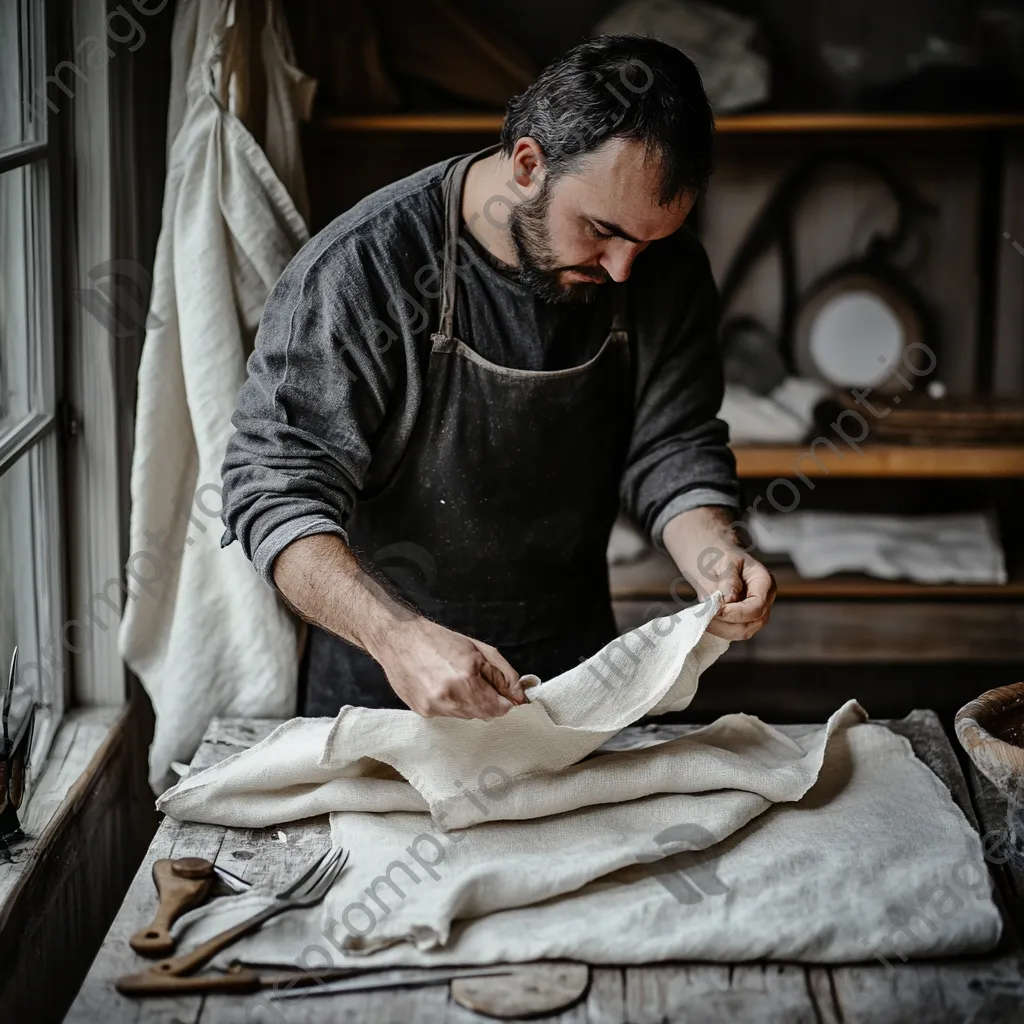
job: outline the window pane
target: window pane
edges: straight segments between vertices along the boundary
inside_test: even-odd
[[[51,377],[53,340],[50,283],[42,260],[44,235],[40,228],[45,218],[45,164],[28,166],[0,175],[0,436],[4,427],[32,412],[52,411],[52,386]]]
[[[60,544],[54,499],[56,494],[56,440],[51,436],[21,457],[0,478],[0,668],[5,689],[14,645],[19,647],[19,664],[15,687],[15,704],[22,715],[34,701],[43,706],[37,710],[33,776],[52,737],[53,728],[63,711],[67,655],[61,645],[58,626],[59,602],[53,586],[59,579],[57,557]]]
[[[45,71],[39,56],[41,51],[44,3],[33,0],[0,0],[0,150],[26,142],[40,141],[45,137],[46,101],[43,95]]]

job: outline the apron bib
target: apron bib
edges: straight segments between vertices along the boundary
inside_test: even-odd
[[[631,433],[633,414],[632,374],[623,285],[614,285],[615,313],[611,329],[596,355],[582,365],[555,371],[519,370],[491,363],[453,334],[462,187],[468,165],[481,154],[470,154],[450,169],[443,183],[446,222],[440,327],[433,336],[422,401],[413,435],[394,474],[380,491],[359,496],[347,526],[349,543],[362,559],[383,573],[402,597],[432,620],[496,647],[518,672],[550,677],[575,665],[618,635],[611,610],[606,553],[609,535],[619,507],[618,491]],[[378,663],[365,652],[317,627],[310,626],[301,675],[305,715],[334,715],[342,705],[404,708]]]

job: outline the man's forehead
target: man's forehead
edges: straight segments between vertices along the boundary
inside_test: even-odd
[[[593,152],[587,154],[562,176],[556,187],[586,217],[620,226],[629,234],[644,240],[669,234],[679,227],[692,207],[696,197],[694,193],[685,193],[666,204],[659,202],[663,175],[657,154],[648,152],[639,142],[613,139]]]

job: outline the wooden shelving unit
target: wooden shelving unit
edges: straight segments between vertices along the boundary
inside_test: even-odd
[[[770,628],[730,650],[733,659],[807,666],[813,674],[824,664],[1006,662],[1024,657],[1024,567],[1014,546],[1010,581],[1003,586],[925,585],[844,574],[816,580],[801,579],[791,565],[772,567],[780,589]],[[1018,204],[1011,184],[1020,179],[1019,141],[1024,135],[1024,111],[963,113],[873,113],[804,111],[753,113],[718,117],[715,125],[724,145],[743,153],[764,146],[769,154],[818,147],[827,139],[844,146],[943,147],[943,136],[956,137],[956,152],[978,152],[978,173],[993,192],[986,230],[1008,230]],[[878,490],[920,487],[923,480],[967,481],[964,491],[994,482],[1002,515],[1023,493],[1024,445],[957,447],[863,444],[860,452],[836,438],[836,451],[824,443],[786,446],[734,445],[740,478],[763,491],[763,481],[805,478],[886,481]],[[325,216],[340,211],[363,194],[424,164],[497,136],[504,119],[501,111],[323,114],[311,124],[309,136],[324,161],[359,155],[354,180],[341,197],[333,177],[321,189]],[[640,562],[610,568],[612,594],[620,630],[630,629],[648,619],[653,602],[691,601],[695,596],[689,586],[676,584],[678,572],[668,555],[652,550]],[[995,311],[994,366],[1019,335],[1015,299],[1010,297]],[[1008,184],[996,188],[991,154],[1001,147],[1011,153],[999,159]],[[1006,264],[1019,255],[1006,246],[997,269],[1008,281]],[[839,483],[836,490],[845,495],[853,485]],[[978,295],[978,301],[993,302],[993,295]],[[1005,211],[995,227],[996,206]]]
[[[1024,596],[1024,572],[1014,572],[1006,584],[986,584],[982,585],[946,584],[928,585],[899,580],[887,580],[852,574],[835,575],[822,579],[803,579],[791,565],[770,567],[777,581],[779,597],[803,599],[934,599],[1006,598],[1018,599]],[[669,556],[664,552],[653,550],[636,562],[611,566],[610,573],[613,600],[618,601],[670,601],[674,598],[685,602],[696,598],[692,587],[680,581],[680,574]]]
[[[812,451],[811,446],[734,446],[739,476],[745,479],[809,477],[852,478],[875,478],[882,477],[912,479],[964,478],[1005,479],[1024,478],[1024,446],[961,446],[863,445],[861,453],[836,438],[836,451],[823,443],[817,443]]]
[[[719,134],[776,134],[813,133],[993,131],[1024,128],[1024,113],[933,114],[929,113],[890,114],[810,112],[806,113],[769,113],[723,116],[715,120]],[[323,132],[371,133],[386,132],[405,133],[497,133],[504,118],[501,113],[478,113],[413,112],[409,113],[353,114],[322,116],[315,124]]]

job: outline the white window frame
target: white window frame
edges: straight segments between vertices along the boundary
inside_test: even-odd
[[[88,68],[87,80],[80,83],[68,108],[65,130],[71,156],[64,195],[69,197],[67,227],[68,274],[66,387],[67,417],[76,432],[70,440],[66,476],[68,521],[69,617],[79,638],[72,653],[72,697],[79,706],[118,706],[127,700],[127,675],[118,648],[120,617],[94,600],[109,578],[123,579],[123,548],[128,526],[123,520],[121,496],[130,463],[121,443],[117,345],[121,342],[89,311],[82,297],[97,286],[89,271],[132,254],[116,251],[113,169],[115,140],[112,119],[112,72],[117,52],[102,69]],[[107,0],[69,0],[71,40],[106,40]]]
[[[133,340],[114,336],[89,299],[98,289],[112,306],[137,305],[138,280],[97,279],[96,269],[135,257],[136,243],[129,161],[119,160],[119,147],[131,146],[127,117],[116,125],[113,67],[117,52],[102,69],[88,65],[85,77],[65,72],[62,79],[73,93],[45,81],[63,62],[86,59],[74,53],[74,40],[107,39],[108,0],[46,0],[43,53],[27,67],[24,95],[38,105],[37,89],[43,89],[59,108],[47,110],[45,138],[0,150],[0,173],[38,163],[37,184],[45,203],[35,210],[48,226],[36,250],[33,338],[51,340],[36,353],[29,414],[0,426],[0,473],[35,450],[32,483],[34,549],[18,568],[19,592],[34,594],[19,610],[19,677],[31,663],[44,665],[61,679],[47,707],[39,711],[30,767],[30,786],[44,768],[46,754],[67,709],[116,709],[127,704],[129,674],[120,656],[118,644],[124,589],[112,588],[106,593],[122,606],[117,612],[95,599],[109,580],[124,581],[133,409],[122,407],[132,388],[144,327]],[[72,42],[72,53],[57,54],[57,31]],[[0,651],[4,686],[10,651]],[[45,10],[40,0],[25,0],[34,12]]]
[[[23,595],[15,610],[15,641],[20,651],[15,703],[25,696],[26,684],[35,689],[44,674],[49,680],[46,703],[38,709],[29,770],[29,784],[37,777],[65,710],[68,694],[68,660],[61,648],[42,639],[55,636],[65,603],[63,544],[61,517],[58,379],[61,362],[59,241],[58,149],[52,118],[31,124],[33,139],[0,150],[0,175],[20,177],[28,194],[25,236],[32,248],[25,261],[25,276],[31,282],[25,319],[27,347],[7,354],[23,360],[18,375],[26,386],[23,404],[0,427],[0,476],[25,473],[28,485],[19,519],[30,524],[31,540],[13,553],[16,593]],[[21,96],[29,97],[36,78],[44,74],[53,58],[53,18],[49,5],[29,0],[22,3],[24,61],[19,61]],[[6,689],[10,651],[0,651],[1,682]]]

